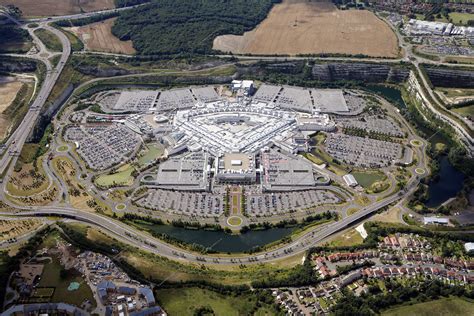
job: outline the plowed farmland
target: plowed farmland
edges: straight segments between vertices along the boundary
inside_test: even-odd
[[[116,18],[94,23],[79,27],[73,27],[68,29],[78,36],[84,43],[87,50],[113,53],[132,54],[136,53],[134,48],[131,41],[121,41],[111,33],[111,28],[113,25]]]
[[[377,57],[396,57],[398,53],[398,45],[396,36],[387,24],[375,16],[372,12],[365,10],[339,10],[330,2],[316,2],[305,0],[286,0],[282,3],[275,5],[265,20],[253,30],[241,36],[235,35],[225,35],[216,37],[213,44],[214,49],[237,54],[287,54],[291,55],[304,54],[346,54],[353,55],[360,54]]]
[[[45,16],[64,15],[75,14],[83,12],[89,12],[113,8],[115,7],[114,0],[0,0],[0,5],[12,4],[20,8],[24,16]]]

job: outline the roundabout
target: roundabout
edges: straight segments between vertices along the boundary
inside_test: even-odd
[[[410,143],[412,146],[421,147],[423,145],[422,141],[421,141],[417,139],[414,139],[410,141]]]
[[[61,145],[63,146],[60,146],[55,150],[60,153],[68,152],[69,150],[69,146],[65,145]]]
[[[426,172],[424,169],[420,168],[416,168],[415,171],[416,174],[421,175],[425,174]]]
[[[126,209],[126,205],[122,203],[121,204],[117,204],[115,207],[116,210],[122,211]]]
[[[232,227],[237,227],[241,226],[243,222],[241,218],[237,216],[232,216],[227,219],[227,224]]]

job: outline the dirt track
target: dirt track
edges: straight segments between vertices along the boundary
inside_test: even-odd
[[[111,28],[116,18],[114,18],[80,27],[74,27],[68,29],[81,38],[88,50],[104,52],[128,54],[134,54],[135,52],[131,41],[121,41],[111,33]]]
[[[110,9],[115,7],[114,0],[0,0],[0,5],[12,4],[18,7],[22,10],[24,16],[30,17],[31,16],[43,16],[64,15],[81,13],[81,9],[84,12],[88,12],[106,9]]]
[[[241,36],[231,35],[220,36],[215,39],[213,49],[240,54],[287,54],[291,55],[332,53],[347,54],[362,54],[377,57],[396,57],[398,53],[397,38],[388,25],[376,17],[373,13],[366,10],[338,10],[332,3],[322,2],[308,2],[308,0],[287,0],[282,3],[274,6],[269,15],[257,28]]]

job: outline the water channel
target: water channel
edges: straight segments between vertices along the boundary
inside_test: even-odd
[[[228,252],[232,253],[248,251],[258,246],[263,246],[279,240],[291,234],[295,228],[274,228],[266,230],[261,230],[249,231],[245,233],[237,235],[228,234],[222,231],[213,231],[198,229],[188,229],[180,227],[176,227],[169,225],[153,225],[152,230],[156,233],[165,234],[171,237],[185,242],[189,244],[195,244],[200,245],[218,252]]]

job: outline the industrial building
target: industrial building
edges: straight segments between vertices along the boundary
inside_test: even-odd
[[[423,217],[423,224],[426,225],[441,225],[445,226],[449,225],[449,219],[447,218],[429,217]]]
[[[354,187],[358,185],[358,183],[354,176],[351,174],[347,174],[343,176],[343,180],[345,181],[348,186]]]

